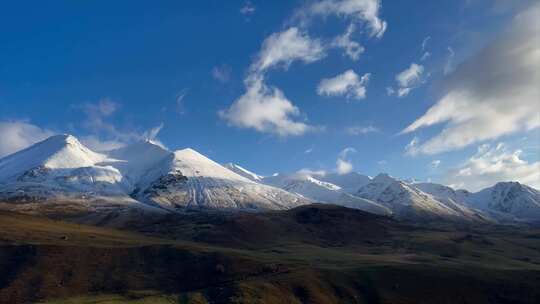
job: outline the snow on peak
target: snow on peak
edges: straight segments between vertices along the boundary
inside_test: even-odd
[[[253,181],[260,182],[264,177],[255,173],[252,172],[244,168],[239,165],[232,163],[228,163],[223,166],[234,172],[240,175]]]
[[[92,151],[80,143],[74,136],[66,134],[62,134],[50,137],[27,148],[10,155],[0,160],[0,180],[11,178],[23,173],[28,170],[40,167],[51,169],[68,169],[93,166],[97,163],[105,160],[107,156]]]
[[[386,173],[380,173],[375,177],[373,178],[373,182],[380,183],[388,184],[391,183],[398,181],[398,180]]]
[[[187,148],[182,150],[178,150],[174,152],[173,169],[182,172],[182,175],[189,177],[203,177],[227,180],[231,180],[251,183],[251,180],[236,173],[224,167],[191,148]]]

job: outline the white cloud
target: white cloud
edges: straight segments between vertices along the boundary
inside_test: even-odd
[[[305,123],[293,120],[294,117],[299,116],[300,112],[298,108],[294,106],[278,88],[268,86],[264,84],[262,79],[255,79],[250,81],[246,86],[246,93],[240,97],[226,110],[219,112],[220,117],[224,119],[234,126],[245,128],[252,128],[260,132],[273,133],[281,136],[300,135],[312,128]]]
[[[352,172],[353,168],[353,166],[351,162],[340,158],[338,158],[336,162],[336,169],[337,173],[341,175],[346,174]]]
[[[397,97],[403,97],[409,94],[410,91],[420,84],[422,75],[424,71],[424,67],[415,63],[411,63],[411,65],[406,69],[398,74],[397,74],[395,78],[397,82],[399,87],[397,93]]]
[[[351,37],[354,32],[356,28],[354,24],[350,24],[344,34],[335,38],[332,44],[333,47],[341,48],[345,50],[345,54],[352,60],[357,61],[362,53],[365,51],[364,47],[359,44],[358,42],[351,40]]]
[[[55,134],[52,130],[43,129],[25,121],[0,121],[0,157],[6,156],[22,149],[26,148],[35,143],[45,139]]]
[[[448,47],[447,49],[448,53],[445,64],[443,70],[443,74],[446,75],[450,74],[454,69],[453,64],[453,60],[455,56],[455,53],[451,47]]]
[[[116,140],[102,140],[99,138],[93,135],[86,135],[88,136],[83,136],[79,138],[82,144],[83,144],[89,148],[94,151],[102,152],[103,151],[108,151],[119,148],[123,147],[127,144]]]
[[[344,96],[347,98],[362,99],[366,97],[366,86],[370,78],[370,74],[368,72],[361,77],[352,70],[348,70],[332,78],[322,79],[318,86],[317,91],[318,95],[335,96]]]
[[[231,67],[225,64],[222,65],[213,67],[211,73],[212,77],[218,81],[222,83],[225,83],[229,81],[231,77],[231,73],[232,71]]]
[[[371,125],[367,125],[369,126],[351,126],[346,128],[346,133],[350,135],[362,135],[370,133],[380,132],[381,131],[377,128]]]
[[[437,168],[438,168],[441,163],[441,160],[433,160],[430,165],[432,166],[430,167]]]
[[[313,40],[306,34],[301,32],[298,28],[293,27],[281,32],[272,34],[264,41],[256,61],[251,65],[249,73],[245,81],[246,92],[236,100],[228,109],[219,111],[219,116],[235,126],[245,128],[252,128],[260,132],[271,133],[281,136],[300,135],[314,128],[293,118],[300,116],[300,111],[284,94],[280,89],[265,84],[265,73],[267,69],[280,66],[287,69],[294,61],[298,60],[308,63],[322,59],[325,55],[324,49],[319,40]]]
[[[111,133],[118,133],[116,127],[112,124],[106,121],[106,119],[114,114],[119,108],[119,104],[115,102],[108,98],[104,98],[94,103],[86,103],[79,107],[86,115],[85,119],[82,123],[83,127],[88,129],[94,133],[104,132]]]
[[[424,127],[446,123],[442,131],[419,146],[417,153],[432,154],[458,149],[477,142],[496,138],[504,135],[540,127],[540,29],[537,18],[540,14],[540,4],[536,4],[522,13],[517,15],[506,31],[484,49],[461,64],[451,73],[443,84],[445,95],[423,115],[401,132],[408,133]]]
[[[305,150],[304,153],[304,154],[308,154],[312,153],[314,149],[313,148],[309,148]]]
[[[415,136],[406,146],[405,149],[406,154],[409,155],[416,155],[417,153],[419,141],[419,138]]]
[[[185,110],[184,99],[187,94],[188,90],[186,89],[184,89],[177,93],[175,101],[176,105],[176,112],[181,115],[184,114],[185,114]]]
[[[420,60],[420,61],[424,61],[430,57],[431,55],[431,53],[427,51],[425,52],[424,52]]]
[[[348,160],[347,159],[348,155],[352,153],[356,153],[356,149],[355,149],[351,147],[347,147],[340,152],[336,161],[336,170],[338,174],[346,174],[352,172],[353,168],[352,162]]]
[[[379,14],[381,6],[381,0],[323,0],[314,3],[308,7],[307,11],[303,11],[303,15],[318,15],[322,16],[335,15],[351,19],[358,22],[365,22],[371,30],[371,35],[380,38],[384,33],[387,27],[387,23],[379,18]]]
[[[426,51],[428,42],[432,39],[430,38],[432,37],[428,36],[424,38],[421,45],[422,51]]]
[[[304,168],[297,171],[296,174],[302,175],[313,176],[324,176],[326,175],[326,171],[324,170],[313,170],[308,168]]]
[[[284,31],[272,34],[263,42],[261,50],[258,55],[258,59],[252,66],[252,71],[260,73],[271,67],[283,65],[286,70],[292,62],[298,60],[309,63],[322,59],[326,54],[322,43],[317,39],[311,39],[307,34],[302,32],[296,27],[292,27]]]
[[[240,9],[240,13],[243,15],[251,15],[255,13],[256,9],[256,7],[250,2],[252,1],[246,1],[242,7]]]
[[[509,151],[504,144],[500,144],[495,147],[485,144],[479,147],[477,153],[471,157],[463,164],[457,168],[449,171],[444,178],[444,182],[455,188],[464,188],[472,191],[476,191],[502,181],[515,181],[540,189],[540,162],[530,163],[520,158],[521,150]]]

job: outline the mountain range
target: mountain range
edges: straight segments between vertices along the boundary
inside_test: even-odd
[[[489,222],[540,222],[540,191],[516,182],[501,182],[475,193],[432,183],[407,182],[382,173],[373,178],[354,172],[346,174],[310,172],[262,176],[233,163],[222,165],[191,149],[171,151],[150,140],[141,141],[115,150],[97,153],[85,146],[74,136],[65,134],[53,136],[13,154],[0,159],[0,209],[51,216],[73,216],[79,219],[88,220],[111,218],[120,219],[127,216],[142,216],[155,213],[182,212],[193,210],[219,210],[234,211],[285,210],[312,203],[327,203],[412,221],[440,219]]]

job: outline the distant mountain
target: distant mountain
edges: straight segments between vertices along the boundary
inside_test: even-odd
[[[288,175],[280,174],[264,178],[262,181],[267,184],[275,186],[290,192],[299,194],[318,202],[329,203],[352,208],[358,209],[377,214],[388,215],[392,213],[389,209],[374,202],[351,194],[344,190],[339,186],[328,182],[322,181],[309,174],[303,173],[297,173]]]
[[[125,147],[107,152],[97,153],[84,146],[73,136],[64,134],[51,137],[30,147],[0,159],[0,208],[24,212],[57,216],[64,215],[72,216],[83,215],[85,219],[100,220],[105,213],[121,221],[126,215],[180,211],[186,208],[240,210],[282,210],[316,202],[329,203],[408,220],[435,220],[439,219],[511,222],[523,222],[540,221],[540,191],[516,182],[499,183],[476,193],[454,189],[439,184],[408,182],[394,178],[386,174],[380,174],[373,179],[358,173],[341,174],[333,173],[302,172],[264,177],[232,163],[221,165],[192,149],[171,151],[150,140],[141,141]]]
[[[500,182],[493,186],[482,190],[471,195],[467,200],[468,205],[486,212],[501,220],[539,221],[540,221],[540,191],[519,183],[520,182]]]
[[[228,163],[224,165],[224,167],[244,177],[256,182],[261,182],[264,177],[264,176],[259,175],[248,170],[236,164],[232,163]]]
[[[457,219],[480,219],[483,217],[478,213],[465,206],[448,202],[438,200],[434,196],[424,192],[412,185],[392,177],[386,174],[379,174],[369,183],[360,188],[356,195],[376,202],[390,209],[396,217],[407,219],[432,219],[436,218]]]

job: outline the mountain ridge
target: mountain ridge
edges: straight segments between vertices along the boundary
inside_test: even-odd
[[[37,212],[42,209],[52,212],[65,209],[83,210],[86,214],[103,210],[142,208],[150,211],[165,212],[174,212],[187,208],[230,210],[285,210],[301,205],[317,202],[339,205],[403,219],[447,219],[473,221],[527,222],[540,220],[540,191],[516,182],[500,183],[475,193],[453,189],[447,186],[431,183],[407,182],[382,173],[373,178],[355,172],[344,174],[301,171],[293,174],[278,174],[264,177],[234,163],[222,165],[190,148],[172,151],[150,140],[145,140],[114,150],[97,153],[86,147],[74,136],[65,134],[50,137],[27,148],[0,159],[0,208]]]

